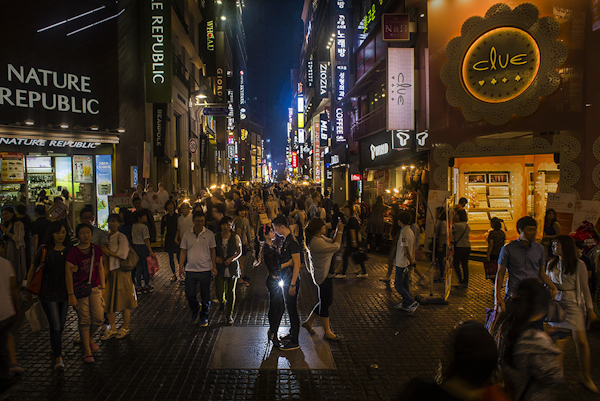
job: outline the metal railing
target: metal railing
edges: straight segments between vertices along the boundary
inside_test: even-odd
[[[380,131],[386,128],[386,106],[383,105],[370,112],[359,119],[350,127],[350,132],[354,140],[363,138]]]

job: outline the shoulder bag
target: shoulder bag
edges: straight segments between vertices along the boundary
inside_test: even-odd
[[[133,271],[136,267],[139,261],[139,257],[138,256],[129,244],[128,245],[128,254],[126,258],[127,259],[121,259],[120,262],[120,268],[125,271]],[[120,238],[118,240],[120,243]]]
[[[27,289],[31,294],[35,295],[39,295],[41,291],[42,280],[43,276],[43,271],[47,250],[44,246],[42,248],[40,264],[37,268],[30,283],[27,284]]]
[[[92,287],[91,282],[93,271],[95,255],[95,248],[92,244],[92,257],[90,263],[90,271],[89,275],[88,280],[80,283],[74,286],[74,294],[77,299],[89,297],[92,292]]]

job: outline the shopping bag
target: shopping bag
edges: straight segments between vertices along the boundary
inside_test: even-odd
[[[495,281],[497,271],[498,267],[496,259],[492,261],[485,261],[483,262],[486,278]]]
[[[152,278],[156,273],[159,269],[159,264],[158,260],[156,256],[148,256],[147,259],[147,264],[150,277]]]
[[[47,323],[47,319],[44,312],[42,307],[41,302],[35,302],[30,309],[28,309],[25,313],[27,319],[31,328],[32,332],[36,332],[42,329]]]

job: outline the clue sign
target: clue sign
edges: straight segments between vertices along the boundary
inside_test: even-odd
[[[388,48],[387,83],[387,130],[414,130],[414,48]]]

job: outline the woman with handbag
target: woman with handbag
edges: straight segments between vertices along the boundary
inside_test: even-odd
[[[565,313],[565,319],[561,322],[549,322],[552,327],[571,330],[579,359],[584,386],[591,392],[598,393],[598,389],[591,378],[591,363],[590,350],[586,334],[586,320],[593,321],[597,320],[587,279],[587,269],[584,262],[577,258],[574,241],[569,235],[557,235],[552,242],[552,251],[555,256],[547,265],[547,275],[558,288],[556,299]],[[559,340],[556,344],[564,354],[565,340]]]
[[[65,368],[62,358],[62,334],[65,324],[69,305],[65,274],[66,257],[71,248],[71,243],[67,225],[62,221],[55,221],[50,224],[44,244],[36,253],[26,281],[31,285],[27,288],[33,293],[39,296],[42,307],[47,317],[50,329],[50,343],[55,361],[54,370],[60,370]],[[34,284],[39,282],[39,288]]]
[[[348,260],[350,256],[353,256],[353,261],[361,266],[361,273],[357,274],[356,278],[367,278],[368,276],[365,265],[366,255],[359,250],[360,234],[360,224],[357,219],[353,208],[349,203],[343,207],[343,211],[347,219],[345,241],[346,246],[342,258],[342,272],[335,275],[335,278],[340,278],[338,279],[346,278],[346,273],[348,266]]]
[[[104,310],[107,315],[111,330],[106,331],[101,339],[104,341],[115,337],[119,339],[127,336],[129,332],[130,310],[137,307],[137,300],[130,271],[121,267],[121,262],[128,259],[129,252],[133,252],[130,247],[127,237],[122,233],[118,231],[122,221],[118,214],[112,214],[108,216],[109,238],[109,244],[102,246],[105,257],[105,266],[108,266],[109,271],[107,277],[106,288],[104,296],[105,302]],[[123,316],[123,324],[118,331],[116,327],[116,312],[122,312]]]
[[[150,274],[148,268],[147,256],[155,256],[150,244],[150,234],[147,224],[146,226],[147,216],[144,210],[135,211],[136,221],[132,228],[132,245],[134,250],[138,256],[139,260],[136,269],[136,291],[138,295],[142,293],[148,293],[154,289],[150,284]],[[142,286],[142,276],[144,277],[145,287]]]
[[[82,222],[76,228],[76,235],[80,243],[71,249],[67,255],[66,264],[66,283],[68,295],[69,305],[74,307],[78,316],[80,334],[84,351],[84,363],[94,363],[92,352],[99,351],[99,346],[93,341],[93,337],[97,330],[104,323],[104,308],[103,291],[105,287],[105,277],[102,259],[103,252],[100,246],[91,243],[92,233],[92,226]]]
[[[340,249],[344,228],[343,223],[339,222],[337,226],[337,230],[333,240],[326,237],[327,227],[324,220],[317,218],[312,218],[309,222],[305,231],[306,233],[307,251],[311,275],[315,284],[318,288],[318,302],[307,319],[302,325],[311,335],[315,333],[312,327],[317,315],[321,318],[324,331],[324,336],[326,340],[337,341],[343,338],[331,331],[329,313],[329,308],[333,302],[333,282],[334,272],[332,266],[332,259],[335,253]]]

